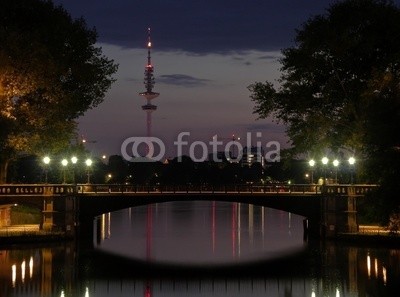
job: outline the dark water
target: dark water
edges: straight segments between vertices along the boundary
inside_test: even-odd
[[[258,206],[234,203],[198,201],[165,203],[127,209],[96,218],[93,240],[77,242],[57,243],[49,245],[0,247],[0,296],[135,296],[230,296],[335,296],[400,296],[400,250],[380,247],[355,246],[342,243],[324,242],[305,242],[303,236],[302,217]]]

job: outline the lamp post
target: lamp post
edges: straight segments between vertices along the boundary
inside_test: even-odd
[[[315,169],[313,169],[315,165],[315,160],[311,159],[309,162],[309,166],[311,167],[311,184],[313,184],[313,170]]]
[[[48,156],[46,156],[43,158],[43,162],[45,165],[44,164],[45,174],[45,182],[47,185],[48,181],[48,167],[51,160]]]
[[[326,167],[329,161],[330,160],[326,157],[323,157],[321,161],[322,161],[322,163],[324,166],[324,179],[323,184],[326,184]]]
[[[350,181],[352,181],[349,183],[353,184],[353,172],[355,161],[356,161],[354,157],[350,157],[348,160],[350,167],[351,179]]]
[[[336,158],[333,162],[333,166],[335,167],[335,184],[338,184],[337,173],[338,168],[339,164],[339,162]]]
[[[76,183],[75,170],[75,166],[78,160],[79,159],[75,156],[71,157],[71,160],[73,168],[73,181],[74,185]]]
[[[91,159],[87,159],[85,162],[85,163],[87,167],[87,184],[90,184],[90,169],[92,165],[92,163],[93,163]]]
[[[63,182],[65,185],[66,181],[66,166],[68,165],[68,161],[67,159],[63,159],[61,162],[61,163],[63,167]]]

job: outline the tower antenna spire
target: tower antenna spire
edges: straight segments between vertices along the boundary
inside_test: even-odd
[[[151,29],[149,26],[148,31],[148,41],[147,45],[148,51],[148,64],[146,65],[151,65],[151,49],[152,45],[151,40]]]
[[[152,47],[151,36],[151,31],[150,26],[147,31],[148,32],[147,49],[148,53],[147,58],[147,65],[145,66],[144,77],[144,83],[146,91],[138,94],[143,97],[147,99],[147,104],[143,105],[142,108],[147,114],[147,137],[151,137],[152,119],[152,112],[156,111],[158,106],[151,104],[151,100],[159,96],[160,94],[152,91],[155,85],[154,72],[154,68],[151,62],[151,51]],[[148,145],[147,151],[147,155],[153,156],[149,150],[151,145]]]

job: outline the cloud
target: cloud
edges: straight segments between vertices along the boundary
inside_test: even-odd
[[[277,134],[285,132],[286,128],[283,124],[281,124],[274,122],[266,122],[262,123],[255,123],[248,125],[246,125],[246,130],[249,132],[260,132],[267,131],[271,133],[277,133]]]
[[[171,85],[181,86],[186,87],[194,87],[203,86],[207,84],[211,80],[205,79],[195,78],[195,77],[183,74],[171,74],[169,75],[162,75],[158,77],[157,78],[157,82],[160,83]]]
[[[268,60],[275,61],[281,58],[283,56],[281,55],[265,55],[260,57],[257,59],[264,60]]]

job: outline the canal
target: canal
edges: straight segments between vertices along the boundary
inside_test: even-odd
[[[93,237],[77,242],[72,241],[47,244],[16,245],[0,246],[0,296],[83,296],[145,296],[216,296],[305,296],[309,297],[326,296],[397,296],[400,289],[400,249],[386,248],[375,244],[359,246],[336,242],[307,240],[303,233],[303,218],[296,215],[259,206],[237,203],[202,201],[162,203],[131,208],[102,215],[95,220]]]

